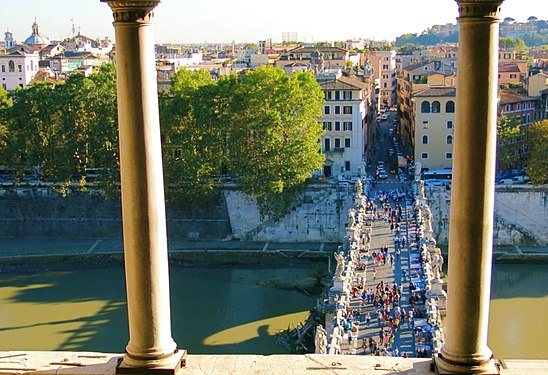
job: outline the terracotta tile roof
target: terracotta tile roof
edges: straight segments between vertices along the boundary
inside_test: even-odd
[[[499,94],[500,101],[499,104],[505,104],[522,102],[526,101],[537,100],[535,99],[537,98],[524,95],[514,94],[502,91],[500,91]]]
[[[449,86],[434,86],[418,91],[412,95],[415,97],[456,97],[456,88]]]

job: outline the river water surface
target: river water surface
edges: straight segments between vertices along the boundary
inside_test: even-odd
[[[256,285],[260,281],[277,278],[288,281],[302,278],[308,271],[304,268],[187,268],[173,267],[171,272],[172,318],[172,334],[178,345],[192,353],[254,353],[258,354],[285,353],[284,349],[275,343],[274,333],[304,320],[315,303],[315,299],[294,291]],[[123,269],[117,268],[104,268],[30,274],[4,274],[0,276],[0,350],[58,350],[123,352],[128,339]],[[493,273],[493,287],[489,333],[489,345],[497,358],[548,358],[546,314],[548,310],[548,271],[544,265],[495,265]]]

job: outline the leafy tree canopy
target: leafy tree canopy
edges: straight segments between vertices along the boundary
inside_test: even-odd
[[[548,183],[548,120],[542,120],[531,125],[528,130],[528,139],[530,152],[530,156],[528,162],[528,175],[532,182],[536,184],[541,184]]]
[[[116,121],[116,92],[114,66],[110,64],[101,67],[98,72],[86,77],[78,73],[71,74],[65,83],[54,85],[47,83],[38,83],[25,89],[21,89],[12,93],[13,103],[5,112],[9,142],[4,151],[4,160],[20,169],[27,171],[36,166],[40,166],[42,177],[65,183],[61,189],[65,189],[77,172],[82,176],[81,185],[85,185],[85,168],[102,168],[104,187],[113,189],[117,181],[118,159],[118,147]]]
[[[503,114],[501,114],[498,119],[497,128],[497,162],[499,170],[506,170],[515,167],[518,161],[517,157],[518,151],[521,145],[517,140],[521,133],[521,128],[518,119],[514,117],[509,117]]]
[[[324,156],[318,153],[318,141],[323,131],[318,121],[323,103],[323,92],[310,73],[296,72],[289,76],[280,68],[263,67],[242,75],[225,76],[218,81],[201,85],[197,82],[204,82],[198,73],[181,73],[195,90],[192,95],[183,100],[178,93],[173,91],[161,99],[163,133],[170,142],[165,146],[166,164],[166,175],[186,184],[175,183],[169,186],[185,186],[187,193],[179,189],[178,194],[191,203],[212,189],[215,183],[212,177],[221,173],[239,177],[238,183],[242,190],[256,198],[262,214],[277,217],[283,214],[302,185],[315,169],[320,169]]]

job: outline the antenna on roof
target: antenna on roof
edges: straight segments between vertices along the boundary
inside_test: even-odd
[[[74,21],[74,18],[71,18],[70,20],[72,24],[71,27],[70,32],[69,30],[68,38],[70,38],[74,37],[76,33]]]

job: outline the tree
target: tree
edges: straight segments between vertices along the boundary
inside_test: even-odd
[[[7,91],[0,86],[0,164],[4,164],[6,160],[6,155],[2,151],[6,149],[6,147],[9,142],[9,134],[8,130],[7,123],[6,113],[12,104],[11,98],[8,95]]]
[[[171,204],[184,203],[191,208],[197,208],[210,200],[216,182],[210,177],[220,170],[219,166],[223,159],[220,135],[218,129],[221,121],[215,121],[215,116],[219,113],[215,103],[219,100],[217,90],[208,72],[204,71],[193,72],[185,70],[180,70],[171,77],[171,88],[169,93],[160,95],[160,109],[161,127],[164,140],[164,167],[167,186],[166,195]]]
[[[534,16],[531,16],[527,18],[528,23],[535,23],[538,19],[538,18]]]
[[[497,162],[499,170],[505,170],[513,168],[518,161],[517,156],[519,148],[522,146],[517,140],[521,133],[521,128],[516,117],[509,117],[503,114],[501,114],[498,119],[497,128]]]
[[[506,17],[505,19],[504,17],[503,24],[509,24],[515,22],[515,19],[511,17]]]
[[[227,161],[229,168],[235,175],[242,176],[240,184],[244,192],[253,195],[256,199],[262,214],[277,218],[285,213],[302,185],[311,175],[313,171],[321,168],[325,156],[319,153],[318,141],[323,131],[318,121],[324,101],[323,91],[309,72],[295,72],[288,77],[281,68],[264,67],[253,72],[249,72],[235,80],[221,80],[220,85],[228,85],[232,94],[229,116],[230,120],[230,127],[227,146],[229,159]]]
[[[528,138],[530,153],[529,159],[527,164],[528,166],[528,170],[527,174],[533,183],[538,184],[548,183],[548,120],[542,120],[530,125],[528,131]]]
[[[115,189],[118,173],[118,148],[116,120],[116,98],[114,66],[108,65],[100,68],[98,72],[86,77],[78,73],[70,75],[64,84],[53,85],[46,83],[38,83],[25,89],[17,90],[13,95],[13,105],[7,113],[10,142],[6,149],[6,153],[10,158],[9,162],[24,170],[39,165],[44,177],[62,183],[61,189],[65,191],[75,173],[81,172],[82,176],[81,185],[85,186],[85,170],[90,167],[101,168],[103,187]]]
[[[500,38],[499,39],[499,44],[502,49],[514,50],[518,52],[522,51],[526,49],[526,46],[524,40],[520,38],[502,37]]]
[[[238,184],[244,192],[255,197],[263,215],[278,217],[285,213],[302,185],[314,170],[320,169],[324,158],[318,151],[318,141],[323,131],[318,121],[324,100],[322,90],[310,73],[296,72],[288,77],[281,68],[263,67],[242,75],[226,76],[213,83],[207,73],[178,72],[172,79],[172,90],[161,98],[162,130],[167,143],[164,148],[167,181],[170,188],[191,205],[201,204],[216,185],[216,174],[223,173],[238,177]]]

